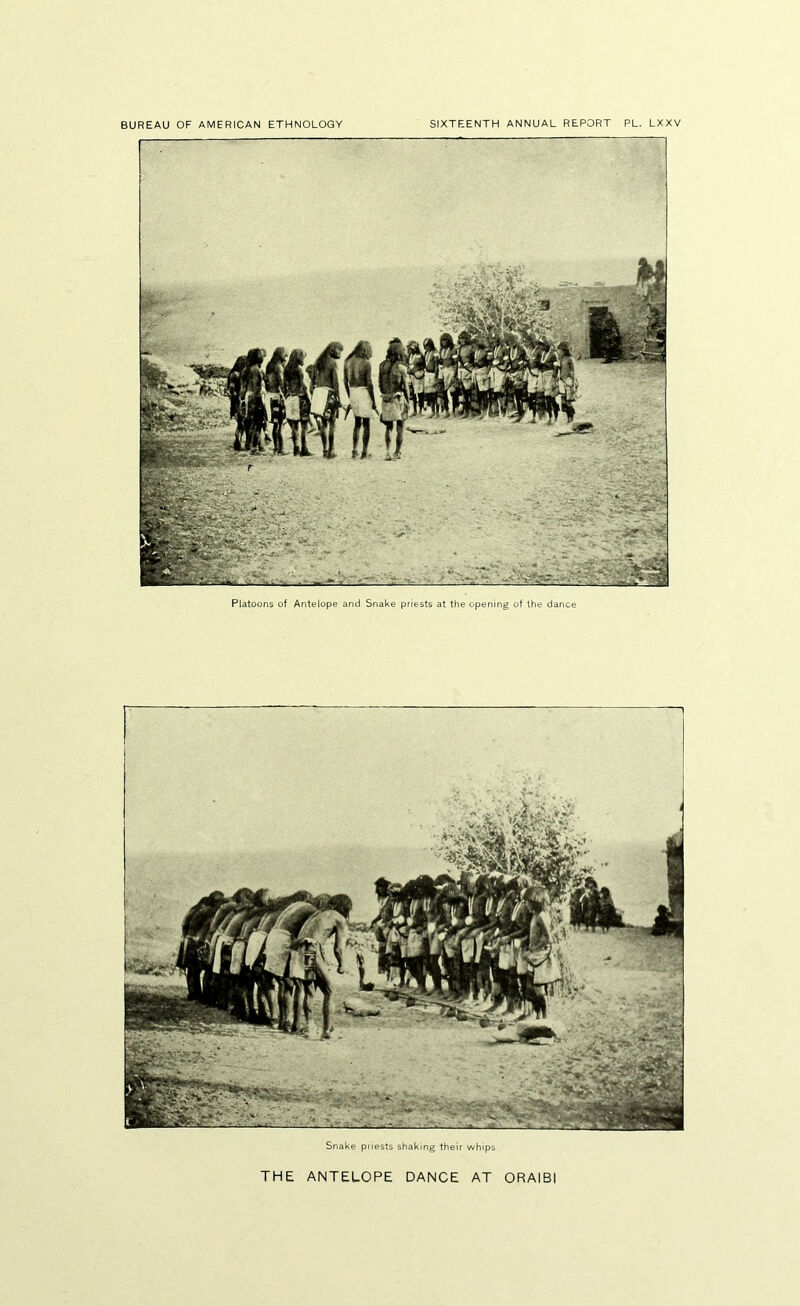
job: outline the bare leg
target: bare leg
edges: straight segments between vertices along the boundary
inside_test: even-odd
[[[362,459],[368,458],[368,449],[371,432],[369,417],[362,420]]]
[[[403,442],[403,437],[404,425],[403,421],[397,421],[397,429],[394,459],[396,460],[400,458]]]
[[[393,427],[393,423],[387,423],[385,425],[385,443],[386,449],[385,460],[390,461],[391,459],[391,442]]]
[[[323,1025],[322,1038],[325,1039],[329,1038],[332,1030],[331,1019],[331,994],[324,991],[322,1005],[322,1019]]]
[[[358,452],[359,438],[362,426],[362,419],[356,416],[353,435],[352,456],[353,460],[358,457]]]

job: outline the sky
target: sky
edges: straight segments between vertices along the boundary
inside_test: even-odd
[[[325,269],[435,266],[464,263],[478,247],[491,259],[510,262],[604,258],[635,258],[644,254],[652,261],[665,255],[665,151],[661,138],[562,138],[558,139],[378,140],[150,141],[141,145],[141,225],[142,281],[148,283],[212,281]]]
[[[682,797],[682,716],[678,709],[264,708],[141,708],[129,710],[126,723],[126,850],[131,856],[167,852],[228,852],[330,845],[427,846],[439,804],[452,783],[470,776],[480,782],[504,768],[544,771],[559,794],[575,799],[579,827],[596,841],[662,841],[679,826]]]

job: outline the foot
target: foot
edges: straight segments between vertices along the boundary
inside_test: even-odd
[[[359,456],[358,451],[357,449],[353,449],[351,455],[352,459],[357,459]]]
[[[401,456],[401,452],[396,452],[393,456],[393,460],[400,460]]]
[[[361,456],[361,460],[369,459],[372,456],[366,452],[362,452]]]
[[[385,461],[390,461],[393,459],[392,458],[391,454],[387,452],[385,456]]]

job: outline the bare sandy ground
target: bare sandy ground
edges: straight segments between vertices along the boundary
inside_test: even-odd
[[[611,366],[585,361],[579,364],[581,392],[577,418],[594,422],[592,434],[571,433],[562,419],[557,428],[499,421],[411,419],[422,431],[408,434],[401,463],[384,462],[383,429],[374,421],[370,460],[351,461],[352,419],[337,424],[337,460],[322,460],[318,437],[310,442],[316,456],[309,459],[233,453],[233,424],[227,422],[227,401],[217,397],[185,401],[171,412],[145,402],[142,432],[141,526],[154,547],[143,554],[143,584],[566,584],[599,585],[666,584],[667,574],[667,513],[663,365],[620,362]]]
[[[342,1012],[342,998],[356,993],[355,974],[347,974],[338,982],[336,1029],[330,1042],[280,1034],[264,1027],[239,1024],[226,1014],[187,1001],[182,978],[128,975],[126,986],[126,1119],[132,1127],[180,1126],[361,1127],[676,1129],[682,1126],[682,940],[652,937],[642,928],[573,936],[574,952],[587,984],[575,999],[551,1003],[551,1013],[565,1025],[565,1039],[551,1046],[500,1045],[477,1023],[444,1018],[437,1008],[393,1002],[376,993],[379,1016],[359,1019]]]

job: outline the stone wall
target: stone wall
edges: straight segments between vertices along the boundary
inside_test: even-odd
[[[666,846],[669,904],[670,913],[674,921],[682,923],[684,918],[684,862],[683,833],[681,831],[668,838]]]
[[[556,341],[566,339],[570,344],[575,358],[590,358],[589,335],[590,308],[608,307],[615,318],[621,335],[623,357],[638,358],[641,349],[647,315],[646,302],[637,294],[634,284],[621,286],[561,287],[540,289],[540,300],[550,300],[549,310]]]

